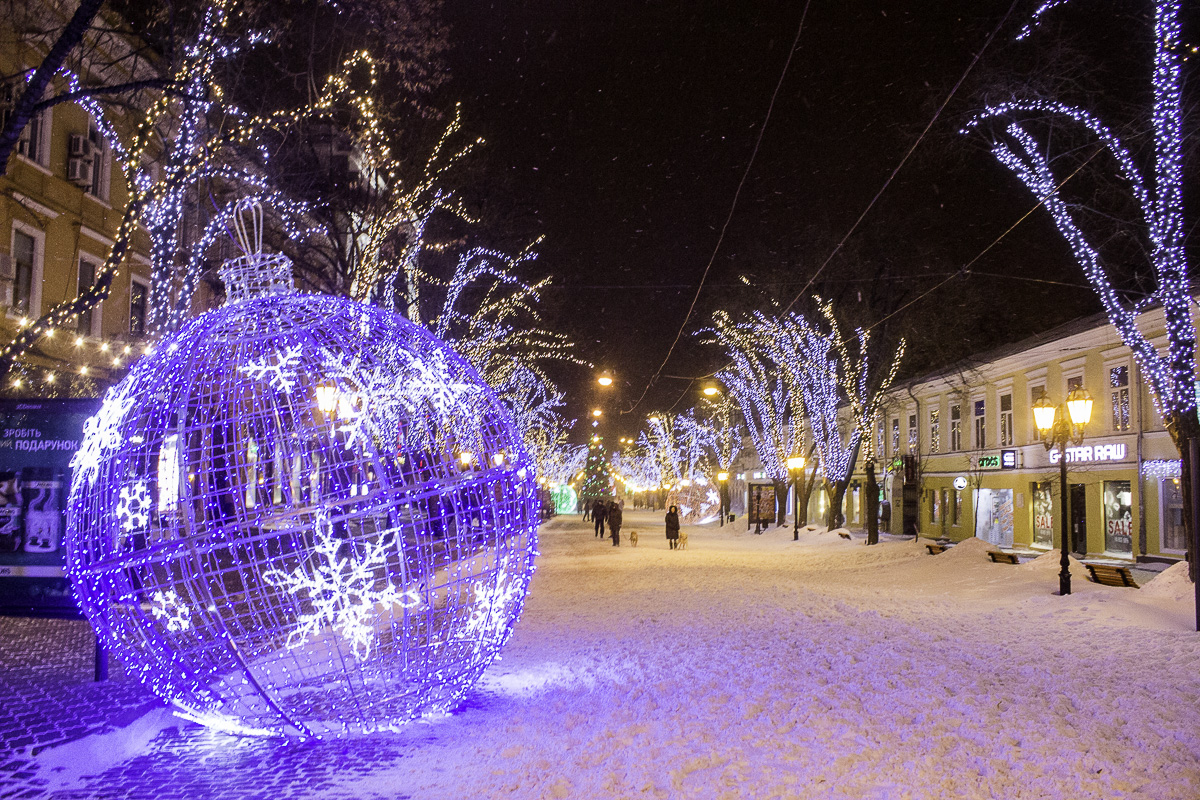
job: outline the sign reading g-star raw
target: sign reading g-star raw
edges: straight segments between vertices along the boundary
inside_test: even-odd
[[[1066,457],[1067,463],[1122,461],[1126,458],[1127,449],[1124,443],[1087,445],[1066,448]],[[1058,448],[1049,452],[1050,463],[1057,464],[1062,456]]]
[[[0,611],[7,613],[64,616],[79,616],[64,570],[62,543],[65,507],[71,477],[70,462],[80,444],[84,423],[100,405],[98,400],[31,400],[27,401],[0,401]]]

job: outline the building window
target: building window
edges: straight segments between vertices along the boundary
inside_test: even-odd
[[[16,151],[22,156],[44,167],[49,164],[49,152],[50,114],[49,110],[44,110],[34,114],[24,129],[20,132]]]
[[[930,510],[930,524],[937,525],[941,518],[941,506],[944,499],[944,489],[940,492],[936,490],[932,492]]]
[[[907,443],[909,454],[915,454],[918,450],[918,415],[914,413],[909,415],[908,420],[908,439]]]
[[[974,415],[974,447],[978,449],[986,448],[985,402],[983,399],[974,401],[973,405]]]
[[[93,170],[92,183],[87,192],[100,199],[107,201],[109,192],[109,166],[110,154],[107,147],[107,143],[101,131],[92,123],[89,127],[88,138],[93,142]]]
[[[940,409],[931,409],[929,413],[930,437],[930,441],[929,452],[934,455],[940,451]]]
[[[1067,378],[1066,383],[1066,391],[1068,395],[1073,389],[1082,388],[1083,382],[1083,378],[1081,375]]]
[[[958,404],[950,406],[950,434],[949,451],[956,452],[962,449],[961,433],[961,408]]]
[[[1049,549],[1053,547],[1053,521],[1054,507],[1051,481],[1034,482],[1031,487],[1033,502],[1033,546]]]
[[[1185,552],[1188,548],[1187,533],[1183,524],[1183,503],[1179,478],[1168,478],[1162,480],[1162,538],[1161,547],[1163,551]]]
[[[1030,386],[1030,398],[1031,402],[1030,407],[1032,416],[1032,409],[1037,402],[1042,398],[1046,396],[1046,390],[1044,385]],[[1032,432],[1033,441],[1038,442],[1042,441],[1044,437],[1041,431],[1037,427],[1035,423],[1030,425]]]
[[[1110,394],[1112,417],[1113,431],[1129,431],[1130,425],[1129,366],[1117,366],[1109,369]]]
[[[881,418],[878,423],[877,432],[877,453],[880,458],[886,457],[885,448],[885,423]]]
[[[13,291],[11,313],[18,316],[29,317],[32,313],[32,296],[37,263],[37,241],[33,235],[20,230],[14,230],[12,248],[13,276]]]
[[[131,282],[130,297],[130,322],[129,331],[131,335],[140,336],[145,335],[145,328],[148,293],[148,286],[136,281]]]
[[[1105,551],[1128,554],[1132,552],[1132,540],[1133,530],[1131,481],[1105,481],[1103,494],[1105,517]]]
[[[1013,419],[1012,396],[1011,394],[1000,395],[999,401],[1000,411],[1000,435],[999,446],[1004,447],[1010,447],[1014,444],[1013,425]]]
[[[78,283],[77,294],[82,293],[95,282],[97,272],[99,268],[96,262],[81,258],[78,267]],[[99,307],[94,307],[79,314],[77,318],[77,333],[85,336],[98,335],[95,323],[99,318]]]
[[[950,503],[949,514],[952,526],[959,526],[961,522],[962,500],[961,490],[952,490],[950,497]]]
[[[900,446],[900,433],[899,418],[893,418],[891,422],[891,455],[895,456],[899,454]]]

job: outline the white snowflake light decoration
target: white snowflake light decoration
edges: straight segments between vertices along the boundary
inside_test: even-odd
[[[157,591],[152,594],[150,600],[150,613],[156,619],[162,621],[169,632],[183,632],[189,630],[192,626],[192,612],[190,607],[183,603],[179,595],[173,590]]]
[[[149,524],[150,518],[151,499],[148,486],[146,481],[136,481],[130,485],[121,488],[116,509],[116,514],[124,532],[131,532],[144,529]]]
[[[367,545],[367,551],[361,558],[344,554],[348,543],[335,537],[327,512],[318,511],[315,551],[318,561],[311,570],[301,566],[292,570],[270,569],[262,575],[266,582],[295,594],[304,594],[311,605],[311,610],[301,615],[289,636],[287,644],[290,649],[300,648],[320,635],[324,627],[328,626],[349,643],[356,660],[365,661],[369,659],[376,641],[378,620],[390,618],[382,611],[396,605],[411,610],[421,604],[421,596],[415,588],[399,591],[380,573],[386,568],[389,543],[383,540]]]
[[[299,380],[296,368],[301,364],[301,346],[295,345],[288,348],[273,358],[268,356],[262,360],[256,360],[238,369],[254,379],[266,382],[278,391],[290,393],[296,386]]]

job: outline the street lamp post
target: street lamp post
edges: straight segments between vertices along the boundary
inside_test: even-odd
[[[719,486],[719,512],[720,518],[719,527],[723,527],[727,513],[727,484],[729,476],[728,472],[722,471],[717,473],[717,479]]]
[[[1067,444],[1072,443],[1077,446],[1083,442],[1084,427],[1090,419],[1093,402],[1086,390],[1077,386],[1069,392],[1065,403],[1057,406],[1044,395],[1033,404],[1033,412],[1037,429],[1042,434],[1044,446],[1048,452],[1057,446],[1059,455],[1060,472],[1061,516],[1060,596],[1071,595],[1071,581],[1068,552],[1069,542],[1069,514],[1067,476]]]
[[[794,540],[798,540],[799,501],[798,484],[799,478],[803,471],[805,464],[805,458],[801,456],[788,457],[786,465],[793,478],[793,496]]]

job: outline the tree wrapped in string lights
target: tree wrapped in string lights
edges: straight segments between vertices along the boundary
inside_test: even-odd
[[[25,352],[106,300],[140,230],[150,235],[152,283],[147,311],[150,333],[161,334],[178,327],[191,311],[191,301],[211,245],[229,229],[236,205],[233,195],[254,197],[271,206],[289,235],[298,235],[306,206],[289,200],[268,183],[261,168],[267,160],[266,138],[303,120],[327,115],[340,103],[353,101],[345,75],[331,76],[313,103],[253,116],[225,101],[228,94],[217,78],[218,66],[261,39],[261,33],[240,38],[231,29],[231,22],[240,15],[236,0],[213,0],[204,7],[196,34],[174,48],[162,78],[139,82],[128,103],[117,105],[100,101],[108,93],[85,87],[85,77],[65,68],[62,72],[68,91],[49,102],[76,102],[90,113],[116,158],[128,183],[128,198],[109,252],[90,286],[80,286],[78,295],[55,304],[0,347],[0,376],[7,374]],[[187,196],[198,192],[208,198],[213,206],[181,266],[177,262]],[[348,73],[372,58],[359,52],[342,67]],[[128,142],[117,135],[118,128],[134,130]]]
[[[346,299],[294,293],[287,259],[254,254],[225,263],[228,303],[192,322],[139,363],[106,397],[76,457],[67,524],[68,569],[79,602],[100,637],[142,681],[191,720],[234,732],[305,737],[332,737],[393,728],[414,719],[451,710],[498,654],[523,606],[536,548],[536,482],[510,416],[473,368],[437,339],[398,315]]]
[[[763,315],[757,315],[752,322],[736,323],[727,312],[719,311],[714,315],[714,326],[710,329],[716,343],[722,347],[731,361],[731,365],[716,376],[726,387],[741,409],[744,421],[765,472],[774,484],[777,501],[777,523],[783,525],[786,506],[786,489],[789,478],[787,459],[797,453],[802,446],[801,432],[802,414],[799,392],[786,384],[788,373],[782,370],[775,357],[777,348],[764,339]]]
[[[1194,443],[1200,435],[1200,421],[1197,417],[1195,382],[1196,331],[1192,319],[1192,301],[1185,250],[1183,207],[1182,69],[1189,50],[1182,41],[1181,0],[1154,0],[1151,131],[1153,146],[1148,180],[1133,153],[1109,126],[1088,110],[1052,100],[1016,100],[989,107],[973,118],[963,132],[987,126],[992,137],[992,153],[1044,204],[1098,296],[1109,319],[1136,360],[1158,410],[1181,455],[1184,486],[1190,485],[1192,470],[1196,469]],[[1106,254],[1100,243],[1112,244],[1111,230],[1086,232],[1080,206],[1070,203],[1062,188],[1071,175],[1054,152],[1043,143],[1042,123],[1055,119],[1065,119],[1091,138],[1095,155],[1104,155],[1131,192],[1140,212],[1144,251],[1148,256],[1152,289],[1142,300],[1134,302],[1121,292],[1112,274],[1122,258]],[[1154,336],[1138,327],[1141,312],[1158,305],[1165,319],[1166,347],[1160,351]],[[1017,38],[1028,37],[1046,14],[1067,0],[1047,0],[1036,10]],[[1194,537],[1196,513],[1191,492],[1184,492],[1185,515]],[[1198,577],[1193,559],[1193,581]]]
[[[677,504],[681,520],[692,522],[706,522],[720,511],[720,495],[706,460],[707,454],[713,447],[714,430],[692,412],[676,415],[656,413],[648,417],[647,428],[639,437],[638,447],[648,455],[653,467],[653,471],[661,485],[669,485],[666,504]]]
[[[868,496],[873,491],[875,455],[870,430],[884,396],[894,379],[904,353],[905,341],[901,339],[885,369],[877,369],[871,364],[870,335],[866,329],[856,328],[853,344],[843,335],[830,302],[815,298],[828,329],[823,331],[799,314],[790,314],[779,320],[770,320],[760,315],[757,319],[767,332],[764,337],[776,343],[780,367],[799,394],[824,475],[825,490],[830,501],[827,524],[830,528],[843,523],[843,500],[861,448],[865,444],[868,479]]]

